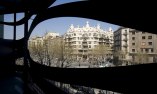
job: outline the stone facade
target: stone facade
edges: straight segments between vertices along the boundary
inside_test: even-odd
[[[71,25],[67,31],[64,35],[65,44],[68,45],[70,45],[74,50],[73,54],[76,58],[77,59],[89,59],[90,54],[91,50],[100,45],[107,45],[111,47],[113,46],[113,31],[111,27],[110,27],[108,31],[106,31],[102,29],[101,28],[99,24],[98,23],[96,27],[91,27],[87,21],[86,24],[86,25],[82,27],[74,27],[72,23]],[[112,57],[112,53],[108,54],[107,55],[111,57]],[[112,49],[110,49],[108,50],[112,51]]]

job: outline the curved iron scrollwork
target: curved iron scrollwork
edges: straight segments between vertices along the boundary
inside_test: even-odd
[[[16,25],[16,26],[24,24],[27,20],[28,21],[33,14],[29,13],[28,16],[25,17],[18,21],[14,22],[4,22],[0,21],[0,25],[1,24],[12,26]]]

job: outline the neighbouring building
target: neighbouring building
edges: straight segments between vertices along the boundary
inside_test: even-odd
[[[37,45],[43,45],[44,41],[49,40],[51,40],[55,38],[59,37],[59,33],[58,33],[49,32],[44,35],[45,36],[39,37],[40,36],[31,37],[28,41],[28,45],[29,47]]]
[[[109,52],[102,57],[111,57],[111,59],[113,55],[112,54],[112,47],[114,42],[113,39],[113,31],[111,27],[110,26],[109,30],[103,30],[98,23],[97,26],[94,27],[90,26],[88,21],[87,21],[85,26],[81,27],[77,26],[78,27],[74,27],[74,26],[72,23],[71,25],[67,31],[64,35],[65,47],[71,47],[73,50],[73,54],[72,52],[73,57],[77,59],[78,60],[84,60],[89,59],[93,57],[92,54],[91,55],[93,49],[101,45],[107,45],[105,46],[109,47],[111,48],[106,50]]]
[[[145,32],[140,31],[133,29],[122,27],[121,27],[116,31],[114,33],[114,58],[117,62],[117,60],[122,63],[123,62],[127,63],[127,62],[132,64],[137,63],[151,63],[156,62],[157,48],[156,39],[157,41],[157,35]]]
[[[52,44],[51,40],[52,41],[54,39],[59,37],[59,33],[48,32],[50,33],[46,33],[44,36],[40,37],[39,36],[31,37],[28,41],[28,46],[29,48],[34,47],[38,45],[38,46],[43,45],[45,45],[45,43],[48,45]]]

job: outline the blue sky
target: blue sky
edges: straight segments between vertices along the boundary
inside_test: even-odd
[[[81,27],[86,25],[86,21],[88,21],[90,25],[91,26],[95,26],[99,23],[101,27],[101,28],[107,30],[110,26],[115,31],[119,26],[107,23],[102,22],[100,21],[83,18],[73,17],[61,17],[59,18],[55,18],[47,20],[39,24],[34,30],[31,36],[36,36],[34,35],[40,36],[44,36],[42,35],[46,33],[47,32],[56,32],[60,33],[60,35],[64,34],[72,23],[76,28],[77,26],[78,24]],[[13,27],[9,26],[5,26],[4,29],[4,38],[7,39],[13,39]],[[23,35],[24,29],[22,24],[21,26],[17,26],[17,39],[19,39],[23,37]],[[60,4],[67,3],[73,1],[73,2],[76,1],[83,1],[81,0],[57,0],[57,2],[56,2],[52,5],[50,6],[55,6]],[[8,14],[10,15],[5,15],[5,16],[4,20],[9,22],[12,21],[13,21],[13,14]],[[21,14],[17,14],[17,20],[21,19],[23,16],[22,12]],[[32,21],[33,20],[29,20],[29,26]]]

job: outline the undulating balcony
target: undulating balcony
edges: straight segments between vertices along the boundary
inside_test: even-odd
[[[121,39],[126,42],[127,41],[129,40],[127,38],[123,38],[125,39]]]
[[[127,36],[127,32],[124,32],[123,35],[126,36]]]
[[[128,47],[128,44],[123,44],[123,47]]]
[[[87,46],[88,48],[88,44],[86,43],[81,44],[84,46]]]
[[[88,47],[82,47],[82,50],[88,50]]]
[[[100,39],[101,39],[105,38],[102,36],[97,37]]]

